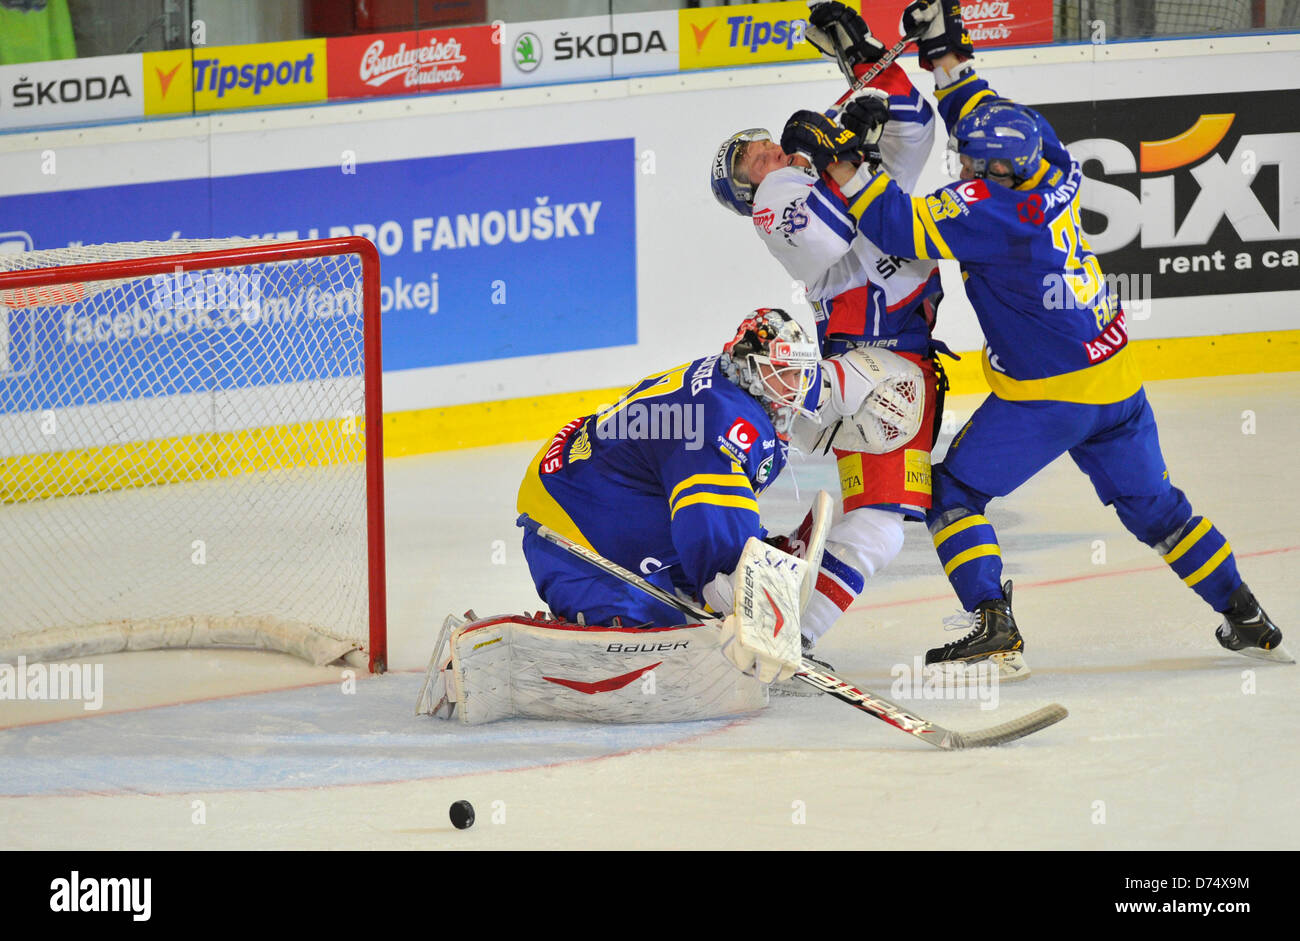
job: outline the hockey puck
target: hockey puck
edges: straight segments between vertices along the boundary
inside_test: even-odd
[[[471,803],[465,800],[460,800],[455,802],[450,806],[449,813],[450,820],[455,827],[462,830],[471,827],[475,820],[474,808]]]

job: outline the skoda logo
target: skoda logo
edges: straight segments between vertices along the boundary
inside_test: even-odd
[[[513,58],[515,66],[522,72],[530,72],[536,69],[540,64],[542,56],[541,40],[532,32],[522,33],[516,40],[513,49]]]

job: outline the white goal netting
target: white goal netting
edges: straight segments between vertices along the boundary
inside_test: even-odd
[[[285,260],[231,259],[214,268],[190,268],[193,253],[258,245],[244,240],[130,243],[0,255],[0,660],[61,658],[140,648],[237,645],[278,649],[321,663],[367,651],[372,643],[368,509],[366,417],[367,362],[362,264],[358,254],[324,254]],[[106,262],[106,279],[20,287],[4,272]],[[186,254],[188,261],[145,277],[118,271],[126,260]]]

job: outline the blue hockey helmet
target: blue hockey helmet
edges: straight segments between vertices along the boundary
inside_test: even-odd
[[[752,203],[755,187],[739,172],[739,163],[749,142],[761,140],[770,141],[772,136],[766,129],[753,128],[732,134],[719,148],[711,166],[711,185],[714,196],[721,205],[740,215],[747,217],[752,216]]]
[[[996,160],[1006,161],[1012,167],[1012,174],[1019,182],[1032,177],[1037,170],[1042,156],[1042,137],[1035,115],[1025,107],[1003,99],[996,99],[980,106],[955,123],[948,146],[958,154],[970,158],[975,176],[981,178],[989,176],[989,162]]]

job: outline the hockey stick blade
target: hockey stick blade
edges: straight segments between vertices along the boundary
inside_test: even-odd
[[[997,746],[1013,741],[1054,724],[1069,715],[1067,710],[1058,704],[1053,704],[996,726],[964,733],[951,730],[914,714],[892,702],[867,691],[862,690],[819,668],[811,661],[804,659],[802,672],[794,674],[796,678],[917,738],[943,750],[954,750]]]
[[[855,687],[804,657],[801,671],[794,674],[794,678],[940,749],[951,750],[995,746],[1009,742],[1051,725],[1066,717],[1067,713],[1062,706],[1055,704],[995,727],[966,733],[956,732],[909,712],[891,701]],[[537,522],[526,514],[521,514],[516,521],[517,525],[580,558],[602,571],[631,585],[703,623],[719,621],[717,616],[656,586],[626,569]]]
[[[1068,712],[1063,706],[1053,703],[1011,721],[979,731],[965,733],[951,732],[949,742],[940,746],[952,750],[996,746],[1010,742],[1057,723],[1068,716]]]

